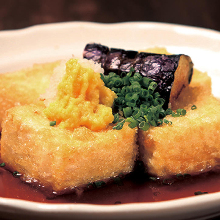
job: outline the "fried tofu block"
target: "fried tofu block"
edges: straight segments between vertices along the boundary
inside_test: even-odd
[[[49,84],[51,75],[53,74],[53,69],[61,62],[55,62],[51,63],[41,64],[36,64],[29,68],[14,72],[2,74],[0,74],[0,125],[6,110],[10,108],[18,105],[31,104],[37,102],[40,94],[44,93]],[[1,125],[0,128],[1,131]]]
[[[192,105],[197,104],[195,105],[202,106],[206,103],[203,102],[204,97],[213,95],[212,94],[211,85],[211,78],[206,74],[208,73],[197,71],[199,70],[194,69],[192,80],[189,86],[183,89],[179,96],[171,106],[173,110],[175,110],[179,108],[183,108],[187,110],[190,110]]]
[[[85,127],[81,127],[77,128],[72,131],[54,126],[49,126],[50,122],[43,113],[43,107],[34,105],[27,105],[25,106],[19,106],[12,108],[6,112],[6,116],[3,122],[1,154],[1,158],[12,171],[17,171],[23,175],[24,180],[31,182],[37,181],[46,188],[51,188],[55,191],[61,194],[63,192],[88,183],[100,180],[104,180],[118,175],[122,173],[128,173],[132,171],[134,166],[138,150],[136,143],[137,130],[132,129],[125,125],[121,131],[113,130],[111,126],[107,129],[98,132],[94,132]]]
[[[182,174],[186,173],[191,174],[196,174],[214,169],[216,165],[220,165],[220,105],[220,101],[215,98],[211,95],[211,83],[210,79],[206,74],[197,72],[191,85],[183,91],[176,103],[176,108],[180,107],[187,109],[187,115],[180,117],[174,117],[168,116],[167,120],[172,121],[172,125],[165,125],[158,127],[153,127],[146,131],[140,131],[139,135],[140,151],[140,156],[146,166],[149,173],[153,175],[165,178],[178,174]],[[191,105],[196,105],[197,109],[191,111]]]

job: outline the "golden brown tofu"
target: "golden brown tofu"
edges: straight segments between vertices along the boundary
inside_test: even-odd
[[[202,105],[206,104],[203,102],[204,96],[211,96],[212,93],[211,88],[211,79],[207,74],[194,69],[192,80],[189,86],[183,89],[179,96],[172,105],[172,109],[174,109],[183,108],[187,110],[191,109],[191,106],[195,104],[204,106]]]
[[[54,63],[41,64],[37,64],[33,65],[33,67],[14,72],[10,73],[0,74],[0,126],[4,115],[6,110],[10,108],[18,105],[31,104],[37,102],[40,94],[44,93],[49,84],[51,75],[53,74],[53,70],[60,62],[52,62]],[[1,125],[0,128],[1,131]]]
[[[81,127],[77,128],[72,131],[54,126],[49,126],[50,122],[43,113],[43,106],[27,105],[25,106],[19,106],[12,108],[6,112],[6,116],[3,122],[1,154],[2,160],[9,166],[11,170],[15,170],[21,173],[26,181],[30,181],[34,182],[36,180],[42,185],[60,193],[67,190],[92,182],[106,179],[117,176],[121,173],[128,173],[132,171],[134,166],[138,150],[136,142],[137,129],[132,129],[125,125],[121,131],[113,130],[111,126],[107,129],[98,132],[94,132],[85,127]]]
[[[140,151],[140,156],[147,168],[149,173],[163,178],[182,173],[195,174],[208,171],[212,169],[217,165],[220,165],[220,113],[220,102],[210,94],[211,92],[211,83],[210,79],[206,74],[197,72],[195,75],[191,85],[183,91],[176,103],[175,108],[187,108],[187,115],[180,117],[175,117],[168,116],[167,119],[172,121],[172,125],[165,125],[158,127],[153,127],[146,131],[140,131],[139,135]],[[191,105],[196,105],[197,109],[191,111]]]

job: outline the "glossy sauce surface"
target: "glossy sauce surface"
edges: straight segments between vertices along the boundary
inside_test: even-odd
[[[116,179],[101,187],[92,185],[79,195],[75,193],[49,198],[42,190],[27,183],[22,182],[19,177],[14,177],[12,173],[0,167],[0,197],[19,199],[47,203],[77,203],[100,204],[121,204],[137,202],[152,202],[163,201],[192,196],[200,196],[195,194],[195,192],[200,192],[211,193],[220,191],[220,174],[215,172],[192,177],[183,177],[170,180],[161,181],[157,180],[151,180],[147,175],[143,176],[133,174],[121,179]]]

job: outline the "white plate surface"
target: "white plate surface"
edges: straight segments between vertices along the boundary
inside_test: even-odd
[[[0,73],[17,70],[21,68],[30,66],[34,63],[40,63],[65,58],[69,58],[73,54],[81,57],[85,44],[92,42],[101,43],[110,47],[139,50],[157,46],[167,48],[169,52],[179,54],[183,53],[191,56],[196,68],[202,71],[207,71],[211,77],[213,85],[212,89],[213,93],[216,97],[220,98],[220,69],[219,65],[220,55],[220,33],[213,30],[177,25],[161,23],[143,22],[135,22],[111,24],[106,24],[82,22],[70,22],[64,23],[34,26],[26,29],[7,31],[0,31]],[[19,200],[0,198],[0,216],[10,218],[14,217],[19,218],[29,217],[32,219],[36,218],[55,219],[161,219],[203,219],[220,214],[220,193],[213,193],[204,195],[163,202],[126,204],[122,205],[96,205],[74,204],[47,204],[31,202]]]

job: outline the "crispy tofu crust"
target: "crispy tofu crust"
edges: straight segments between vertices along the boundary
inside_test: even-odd
[[[165,125],[158,127],[153,127],[146,131],[139,131],[140,157],[143,161],[149,173],[153,175],[165,178],[178,174],[182,174],[186,173],[191,174],[196,174],[209,171],[215,168],[215,166],[220,164],[220,113],[220,102],[211,95],[211,81],[207,74],[196,71],[190,86],[184,89],[174,105],[175,109],[180,108],[185,108],[187,112],[186,116],[175,118],[168,115],[167,119],[172,121],[172,125]],[[191,105],[196,105],[197,109],[191,111]]]
[[[172,125],[166,125],[159,127],[152,128],[146,132],[140,131],[140,137],[139,142],[141,146],[140,149],[140,155],[142,159],[147,167],[149,173],[161,177],[166,178],[173,175],[180,174],[196,174],[212,170],[216,165],[220,165],[220,113],[219,115],[220,107],[220,102],[211,97],[204,100],[207,105],[198,109],[189,111],[186,116],[178,118],[169,117],[168,119],[172,121]]]
[[[136,145],[137,129],[132,129],[125,125],[121,131],[113,130],[111,126],[106,130],[98,132],[93,132],[85,127],[80,127],[71,131],[50,126],[49,121],[43,113],[43,107],[34,105],[27,105],[12,108],[7,111],[5,119],[3,123],[1,154],[2,160],[9,166],[12,171],[16,170],[21,173],[26,181],[32,182],[36,181],[45,187],[52,188],[53,191],[60,192],[78,187],[94,181],[102,180],[117,176],[121,173],[130,173],[133,169],[138,151],[138,146]]]
[[[33,67],[23,69],[19,71],[8,73],[0,74],[0,126],[6,110],[12,107],[20,105],[28,104],[32,104],[38,102],[40,94],[44,93],[46,89],[49,85],[51,75],[53,74],[53,69],[61,62],[57,61],[57,62],[41,64],[34,64]],[[0,128],[1,131],[1,125]]]

